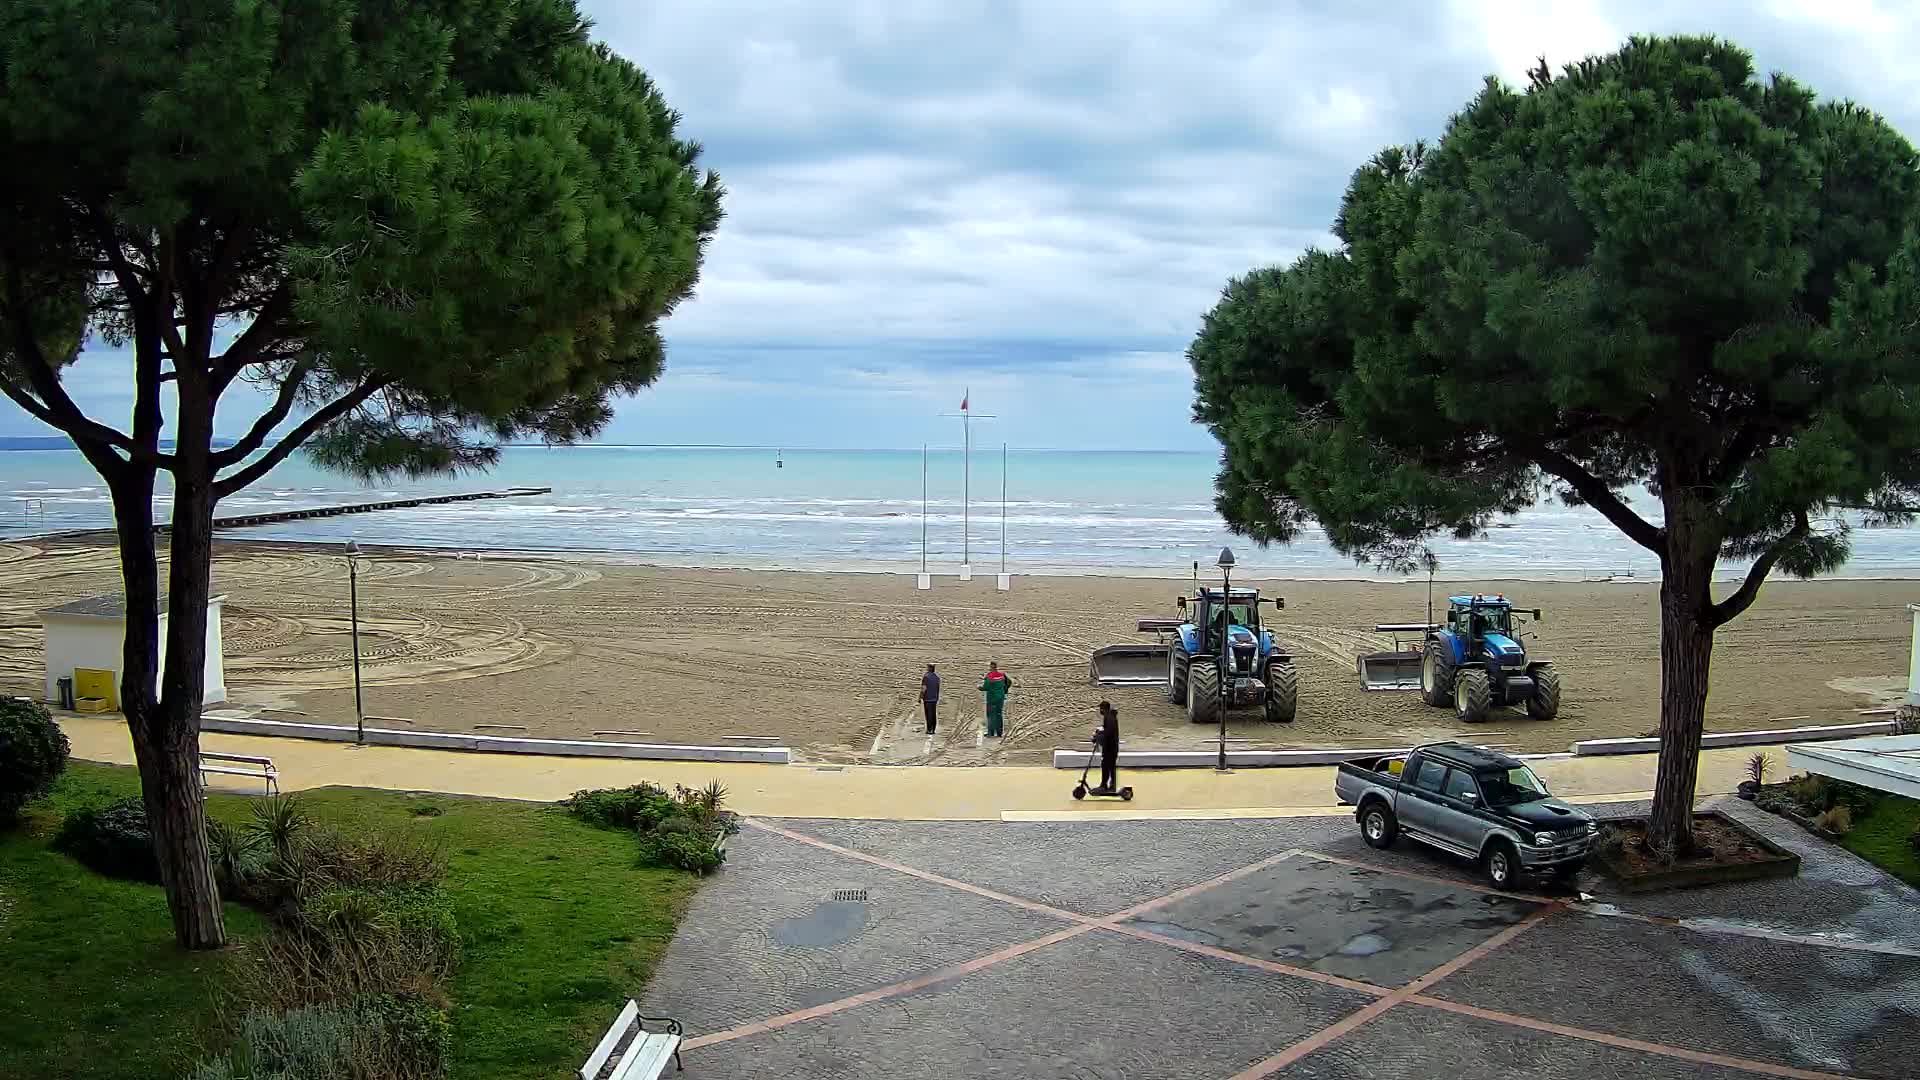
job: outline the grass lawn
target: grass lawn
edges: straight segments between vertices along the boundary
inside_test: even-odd
[[[1845,847],[1914,886],[1920,887],[1920,852],[1916,852],[1910,839],[1920,827],[1920,801],[1890,795],[1879,798],[1870,814],[1865,815],[1841,841]]]
[[[643,986],[699,881],[684,872],[637,867],[632,836],[582,825],[550,806],[444,796],[336,789],[297,796],[317,821],[346,830],[409,830],[442,846],[450,857],[447,883],[462,937],[462,964],[454,983],[452,1080],[545,1079],[573,1071],[620,1006]],[[137,775],[130,769],[74,762],[49,800],[32,808],[26,830],[0,836],[0,1039],[0,1077],[173,1077],[203,1049],[216,1015],[220,968],[232,959],[173,950],[164,897],[157,887],[102,879],[46,847],[61,815],[74,808],[138,792]],[[208,804],[216,817],[237,822],[248,819],[248,798],[217,795]],[[254,913],[229,904],[227,926],[237,942],[261,932]]]

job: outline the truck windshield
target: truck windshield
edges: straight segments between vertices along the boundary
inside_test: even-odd
[[[1549,797],[1548,791],[1538,777],[1526,765],[1503,769],[1476,774],[1484,797],[1488,805],[1498,807],[1515,805]]]

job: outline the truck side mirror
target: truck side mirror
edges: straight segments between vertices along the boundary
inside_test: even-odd
[[[1187,606],[1187,597],[1181,596],[1176,598],[1177,609],[1184,612]]]
[[[1542,610],[1537,608],[1532,610],[1532,616],[1537,621],[1543,621]]]
[[[1284,609],[1285,605],[1284,597],[1273,597],[1268,600],[1278,609]]]

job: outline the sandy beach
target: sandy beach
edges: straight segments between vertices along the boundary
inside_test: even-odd
[[[1087,654],[1098,645],[1137,640],[1136,618],[1170,615],[1182,582],[1116,578],[1017,577],[1011,593],[997,593],[991,576],[917,593],[911,576],[690,570],[501,555],[483,559],[387,550],[363,562],[359,584],[366,711],[423,729],[540,735],[650,741],[780,740],[811,761],[956,764],[1038,762],[1051,747],[1082,743],[1103,695],[1118,705],[1128,744],[1199,748],[1212,736],[1150,689],[1102,690],[1087,684]],[[1467,733],[1477,741],[1527,750],[1562,750],[1575,739],[1650,733],[1658,714],[1657,586],[1649,583],[1529,583],[1488,581],[1437,590],[1502,592],[1546,614],[1529,649],[1558,663],[1567,691],[1561,716],[1545,723],[1505,709],[1469,729],[1410,694],[1362,694],[1354,672],[1354,655],[1390,645],[1371,626],[1423,618],[1426,582],[1251,582],[1287,600],[1272,625],[1297,655],[1302,677],[1300,716],[1291,726],[1260,723],[1254,710],[1235,711],[1231,734],[1256,746],[1390,745]],[[1754,608],[1719,634],[1708,728],[1721,730],[1848,721],[1904,691],[1910,624],[1904,603],[1920,601],[1920,581],[1772,581]],[[226,676],[235,709],[284,709],[283,718],[352,723],[353,706],[346,568],[338,554],[282,545],[225,543],[216,550],[215,591],[225,595]],[[113,551],[84,544],[0,543],[0,692],[39,694],[44,664],[37,609],[119,588]],[[994,659],[1015,677],[1004,741],[982,747],[979,676]],[[932,661],[947,678],[940,731],[929,752],[916,702],[919,674]]]

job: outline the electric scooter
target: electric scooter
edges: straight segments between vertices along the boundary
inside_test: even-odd
[[[1076,800],[1082,800],[1090,795],[1103,798],[1118,798],[1124,801],[1131,801],[1134,793],[1132,786],[1125,786],[1116,791],[1109,788],[1089,787],[1087,778],[1094,757],[1090,753],[1082,776],[1072,791],[1072,797]]]

